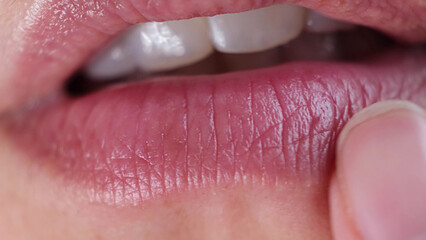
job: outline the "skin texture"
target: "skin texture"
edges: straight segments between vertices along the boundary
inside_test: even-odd
[[[115,205],[137,205],[145,200],[179,192],[215,186],[240,184],[279,185],[288,181],[299,180],[308,184],[327,182],[333,163],[333,147],[337,134],[345,123],[355,112],[375,102],[388,99],[406,99],[422,104],[426,91],[422,87],[424,75],[423,70],[426,59],[396,53],[361,64],[315,63],[298,62],[265,69],[211,76],[180,77],[148,82],[141,81],[115,88],[109,88],[78,99],[67,99],[43,106],[33,111],[12,114],[4,120],[13,142],[33,155],[34,162],[50,168],[52,173],[64,181],[78,184],[80,188],[88,188],[88,198]]]
[[[2,238],[14,240],[23,239],[47,240],[54,239],[204,239],[332,239],[328,201],[329,175],[318,181],[302,181],[296,178],[288,178],[273,185],[265,185],[260,182],[236,185],[222,185],[190,192],[177,192],[173,197],[148,200],[139,206],[112,206],[89,200],[83,195],[79,195],[80,186],[57,180],[57,172],[28,154],[13,141],[3,122],[0,127],[0,232]],[[228,12],[245,10],[272,2],[220,1],[206,1],[194,8],[182,8],[182,1],[140,1],[135,7],[144,14],[138,13],[135,9],[116,13],[103,25],[96,25],[100,20],[90,22],[86,25],[73,21],[69,26],[78,29],[68,38],[63,35],[46,41],[57,29],[44,22],[32,31],[20,32],[19,26],[30,26],[31,21],[26,18],[28,11],[37,17],[34,7],[37,1],[21,0],[0,3],[0,52],[4,54],[0,60],[0,112],[7,120],[10,109],[22,107],[22,103],[46,93],[54,95],[65,77],[74,70],[97,45],[131,23],[154,19],[161,20],[178,18],[170,12],[176,12],[183,17],[214,14],[224,11],[224,6],[231,6]],[[405,2],[401,0],[396,3],[410,6],[401,8],[401,17],[392,18],[396,21],[387,22],[388,18],[374,18],[365,24],[376,26],[385,21],[382,30],[401,29],[405,26],[411,26],[406,34],[409,40],[424,40],[424,15],[406,15],[411,8],[422,11],[423,1],[413,1]],[[352,9],[355,1],[346,1],[347,5],[337,4],[341,1],[323,1],[324,5],[318,5],[316,1],[293,1],[299,4],[318,7],[323,11],[341,18],[348,16],[347,20],[360,21],[356,10],[350,15],[335,9]],[[426,88],[418,81],[419,87],[392,97],[411,99],[424,107],[426,103],[421,97]],[[92,41],[73,41],[74,45],[58,44],[79,38]],[[366,13],[375,16],[378,7]],[[403,31],[393,31],[394,35],[405,35]],[[51,15],[51,21],[60,21]],[[47,53],[33,50],[46,49]],[[87,29],[96,30],[88,33]]]
[[[21,161],[13,152],[13,158],[9,154],[9,165],[1,169],[1,208],[0,229],[4,237],[8,239],[167,239],[301,239],[309,238],[330,239],[326,197],[326,191],[324,186],[313,186],[303,189],[297,184],[291,184],[277,188],[265,189],[254,186],[218,191],[217,195],[210,191],[204,194],[188,195],[176,198],[172,201],[147,204],[144,208],[126,209],[115,209],[77,203],[76,199],[69,199],[47,178],[21,169],[32,169],[17,163]]]

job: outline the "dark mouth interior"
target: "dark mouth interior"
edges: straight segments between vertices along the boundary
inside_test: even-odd
[[[246,54],[227,54],[216,52],[207,58],[201,61],[189,66],[170,71],[157,73],[153,74],[141,72],[135,72],[125,77],[103,81],[94,81],[88,77],[82,68],[76,72],[67,82],[65,89],[66,93],[72,97],[78,97],[101,89],[114,84],[132,81],[139,81],[150,78],[161,76],[171,76],[217,74],[252,69],[262,68],[281,64],[293,61],[357,61],[366,60],[373,56],[391,48],[398,47],[405,47],[383,34],[371,29],[359,26],[354,29],[349,31],[339,31],[331,33],[312,33],[304,32],[296,39],[282,46],[258,53]]]

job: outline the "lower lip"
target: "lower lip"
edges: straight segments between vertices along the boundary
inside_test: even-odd
[[[158,79],[154,81],[127,84],[110,88],[82,98],[61,100],[29,112],[15,113],[0,119],[16,144],[51,169],[61,178],[87,189],[88,198],[109,204],[125,204],[138,205],[147,200],[176,192],[214,186],[224,186],[232,184],[274,184],[280,181],[301,181],[310,183],[326,181],[332,169],[334,154],[333,146],[339,132],[347,120],[360,109],[377,101],[389,99],[407,99],[426,107],[426,56],[422,53],[412,53],[397,51],[370,61],[358,64],[332,63],[292,63],[266,69],[212,76]]]

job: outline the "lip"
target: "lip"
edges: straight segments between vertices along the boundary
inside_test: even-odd
[[[47,1],[39,0],[28,4],[24,1],[15,3],[9,9],[11,29],[16,29],[12,32],[6,32],[0,35],[0,39],[7,43],[3,45],[4,49],[0,49],[4,54],[0,67],[2,73],[0,89],[0,113],[58,90],[70,74],[80,67],[88,57],[101,45],[113,36],[130,25],[137,22],[173,20],[201,16],[210,16],[222,13],[239,12],[279,3],[291,3],[314,9],[339,19],[375,28],[395,37],[407,41],[424,41],[426,37],[426,5],[414,0],[410,1],[399,0],[395,1],[366,0],[358,1],[339,1],[291,0],[275,1],[271,0],[257,1],[246,0],[236,3],[231,0],[198,1],[164,0],[153,1],[149,0],[133,1],[129,0],[115,1],[74,1],[70,3],[64,0]]]
[[[3,128],[18,146],[49,168],[60,180],[86,190],[87,197],[107,204],[138,205],[148,200],[179,192],[213,186],[222,186],[240,184],[255,184],[270,185],[291,181],[310,184],[327,181],[333,164],[336,137],[346,122],[354,113],[375,102],[388,99],[406,99],[426,108],[426,56],[423,52],[395,51],[364,63],[325,63],[309,62],[291,63],[271,68],[212,76],[203,76],[155,79],[150,82],[128,83],[106,89],[94,94],[77,99],[60,99],[35,110],[14,112],[1,119]]]
[[[354,63],[329,63],[307,62],[291,63],[271,68],[212,76],[181,77],[154,79],[150,82],[128,83],[77,99],[68,99],[59,92],[67,77],[81,65],[87,57],[103,43],[132,23],[150,20],[168,20],[247,10],[276,3],[272,1],[240,1],[236,4],[229,0],[182,3],[178,0],[168,0],[149,5],[149,1],[121,1],[120,7],[104,0],[99,8],[88,1],[70,6],[61,1],[51,2],[39,1],[30,6],[24,18],[16,23],[19,31],[12,36],[20,40],[5,51],[7,62],[0,67],[5,70],[0,82],[0,126],[0,131],[7,134],[18,150],[22,150],[71,189],[80,189],[89,200],[115,205],[137,205],[162,196],[206,187],[245,184],[273,185],[293,181],[303,184],[326,183],[333,168],[334,146],[337,135],[348,119],[359,110],[377,101],[388,99],[407,99],[426,108],[426,51],[398,50],[366,62]],[[286,1],[309,7],[341,19],[374,27],[409,42],[426,40],[424,7],[417,2],[392,2],[393,6],[402,6],[396,15],[388,7],[365,0],[357,5],[353,2],[327,1],[320,3],[310,0],[300,1]],[[21,103],[38,99],[52,94],[54,100],[29,109],[23,109]]]

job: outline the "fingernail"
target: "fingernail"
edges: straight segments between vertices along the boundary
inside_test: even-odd
[[[426,114],[424,110],[414,104],[406,102],[396,101],[376,104],[357,115],[346,127],[339,139],[337,155],[337,177],[341,191],[350,215],[359,233],[364,239],[387,240],[397,239],[405,240],[416,239],[414,240],[426,239]]]

